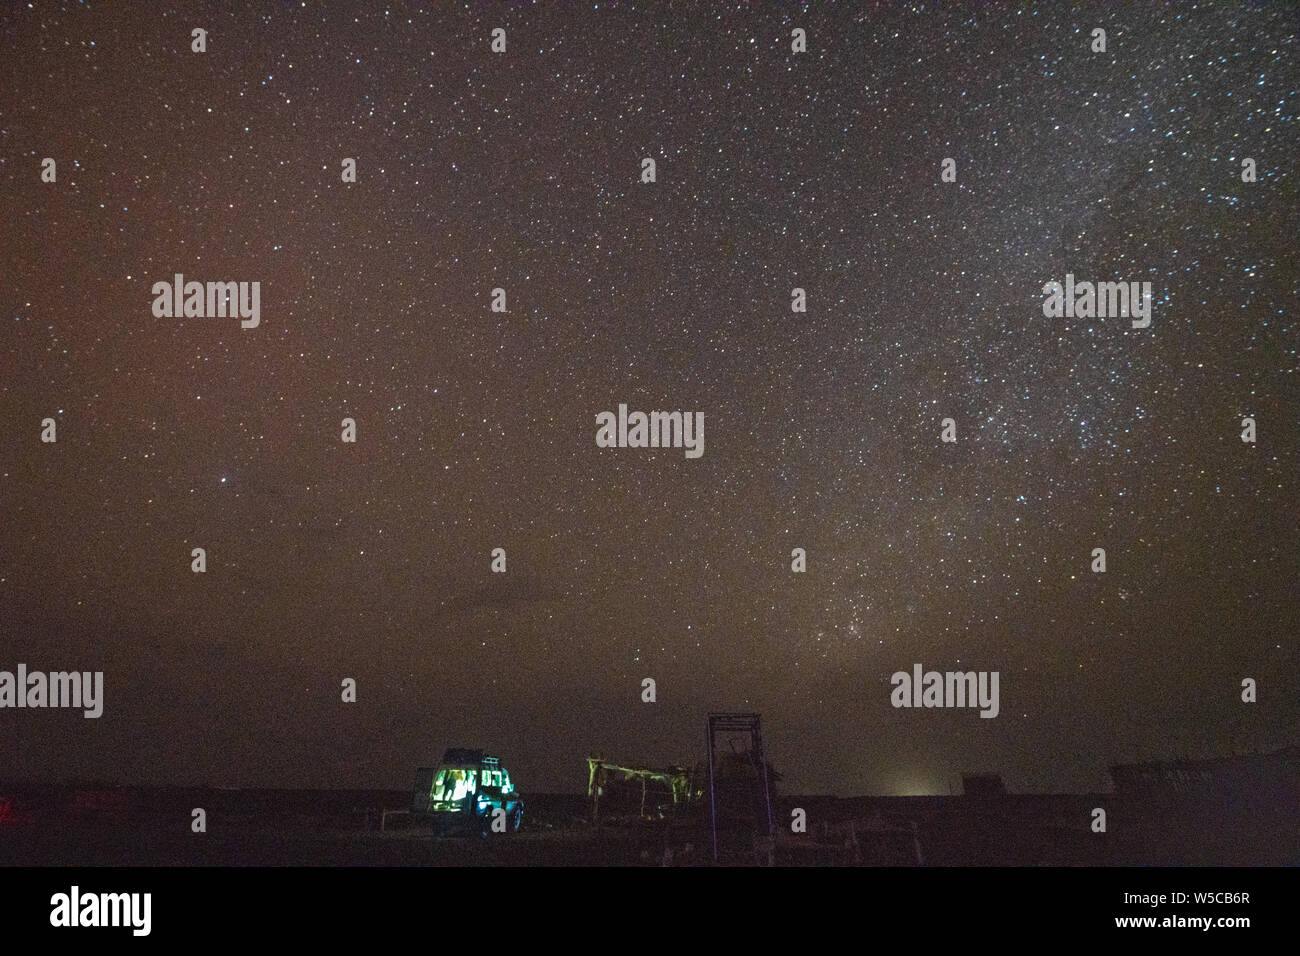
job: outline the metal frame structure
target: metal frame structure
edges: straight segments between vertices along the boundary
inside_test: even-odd
[[[714,862],[719,858],[714,754],[719,734],[745,733],[750,735],[749,755],[761,782],[763,805],[766,811],[768,840],[773,839],[774,829],[768,779],[768,768],[763,747],[760,715],[756,713],[711,713],[707,715],[706,728],[709,774],[711,827]]]

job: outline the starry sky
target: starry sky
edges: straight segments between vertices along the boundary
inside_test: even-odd
[[[4,213],[0,321],[0,668],[104,670],[105,713],[0,711],[0,779],[401,789],[449,745],[499,750],[522,790],[583,790],[588,754],[656,764],[700,759],[709,710],[758,710],[785,791],[807,793],[949,793],[965,771],[1000,772],[1013,791],[1105,790],[1110,763],[1283,746],[1300,733],[1297,450],[1297,7],[1289,4],[1045,5],[474,4],[10,5],[0,14],[0,176]],[[999,671],[1001,714],[891,708],[889,675],[913,666]],[[618,407],[704,412],[706,453],[595,446],[596,415]],[[1152,282],[1153,322],[1043,317],[1043,284],[1076,278]],[[181,273],[191,280],[261,282],[261,326],[226,318],[154,318],[151,286]],[[1258,703],[1240,702],[1242,677],[1258,680]],[[1258,443],[1240,441],[1244,415],[1258,420]],[[207,29],[207,53],[190,52],[192,28]],[[192,548],[207,549],[207,573],[190,572]],[[807,313],[791,312],[791,288],[807,289]],[[1106,548],[1107,573],[1090,572],[1092,548]],[[57,419],[57,443],[39,441],[43,418]],[[357,443],[340,442],[342,418],[357,420]],[[956,421],[958,442],[940,443],[942,418]],[[939,181],[943,158],[956,159],[957,183]],[[790,571],[794,547],[807,549],[807,573]],[[45,156],[57,160],[57,183],[39,180]],[[791,53],[793,28],[807,30],[807,53]],[[507,313],[490,311],[494,287],[507,290]],[[640,182],[642,158],[656,160],[657,182]],[[1258,182],[1241,182],[1242,158],[1256,160]],[[1091,52],[1093,27],[1107,30],[1107,52]],[[357,182],[341,182],[343,158],[357,159]],[[506,53],[489,50],[493,28],[506,29]]]

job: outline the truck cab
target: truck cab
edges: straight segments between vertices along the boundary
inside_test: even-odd
[[[419,768],[413,789],[411,813],[415,816],[431,819],[440,834],[456,830],[486,834],[491,833],[497,810],[504,810],[505,832],[515,832],[521,827],[524,806],[523,799],[511,782],[508,770],[501,765],[500,759],[481,750],[448,748],[438,768]]]

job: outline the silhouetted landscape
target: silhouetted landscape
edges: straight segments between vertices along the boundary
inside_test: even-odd
[[[597,826],[591,822],[591,800],[584,794],[527,794],[528,814],[518,834],[435,838],[428,826],[398,814],[385,822],[382,811],[407,808],[412,796],[406,791],[153,788],[71,785],[0,785],[0,865],[608,865],[688,865],[710,863],[707,799],[656,820],[616,815]],[[810,824],[803,835],[777,830],[773,861],[783,865],[1020,866],[1284,865],[1300,861],[1300,817],[1289,811],[1300,794],[1300,747],[1277,752],[1207,761],[1137,764],[1112,768],[1116,791],[1091,794],[1005,794],[997,777],[970,776],[966,793],[955,796],[773,796],[775,818],[788,821],[795,807],[805,810]],[[191,812],[198,806],[207,812],[207,832],[191,833]],[[1106,809],[1107,831],[1092,832],[1088,820],[1097,806]],[[735,863],[759,862],[732,856]]]

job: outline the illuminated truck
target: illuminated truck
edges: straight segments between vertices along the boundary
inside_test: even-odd
[[[499,758],[474,749],[448,748],[444,754],[441,765],[436,768],[421,768],[417,771],[412,797],[411,813],[413,817],[430,820],[439,835],[455,831],[487,835],[494,832],[513,833],[519,829],[523,820],[524,801],[512,784],[507,769],[501,766]]]

